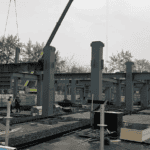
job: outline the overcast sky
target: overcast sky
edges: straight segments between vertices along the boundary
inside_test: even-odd
[[[104,42],[105,46],[103,50],[103,55],[104,61],[109,59],[112,54],[116,54],[122,50],[131,52],[133,59],[143,59],[150,60],[150,0],[108,0],[107,6],[106,4],[107,0],[74,0],[62,23],[51,44],[53,46],[59,51],[62,58],[66,57],[71,58],[74,54],[73,61],[80,65],[90,66],[91,58],[91,49],[90,45],[92,41],[99,41]],[[26,43],[28,42],[29,38],[33,41],[33,45],[37,40],[37,42],[42,43],[42,42],[46,43],[48,39],[63,11],[65,7],[69,0],[16,0],[17,5],[18,23],[19,31],[19,35],[21,42]],[[7,27],[6,34],[11,34],[15,35],[17,32],[14,2],[12,0],[10,10]],[[0,0],[0,17],[1,21],[0,30],[0,36],[4,35],[4,32],[9,4],[9,0]],[[107,32],[106,31],[107,21],[106,8],[108,8],[108,56],[106,52],[107,48],[106,37]]]

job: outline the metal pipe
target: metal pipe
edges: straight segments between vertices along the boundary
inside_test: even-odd
[[[68,5],[67,3],[66,7],[63,12],[61,16],[54,29],[48,40],[46,44],[46,46],[49,46],[51,43],[58,29],[61,24],[61,23],[63,20],[70,6],[73,1],[74,0],[69,0]]]
[[[104,126],[100,126],[100,150],[104,150]],[[104,125],[104,104],[101,105],[100,114],[100,125]]]
[[[8,100],[7,105],[7,116],[5,117],[6,119],[6,131],[5,142],[5,146],[8,146],[9,138],[9,129],[10,117],[11,119],[10,114],[10,110],[11,100]]]

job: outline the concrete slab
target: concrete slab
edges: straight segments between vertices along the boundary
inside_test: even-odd
[[[39,124],[41,123],[35,124],[31,124],[31,122],[22,123],[20,124],[16,124],[12,125],[12,129],[19,128],[21,127],[22,129],[12,133],[10,133],[10,140],[9,140],[12,145],[10,146],[15,146],[14,143],[16,144],[20,144],[23,140],[24,143],[30,142],[38,138],[49,137],[47,136],[53,135],[57,133],[61,133],[63,130],[63,125],[64,127],[64,131],[67,131],[74,128],[75,125],[76,127],[76,128],[80,126],[80,127],[84,125],[89,125],[90,123],[90,112],[82,112],[84,113],[79,113],[67,115],[60,116],[63,117],[81,118],[87,120],[82,122],[78,121],[74,121],[66,122],[61,122],[57,124],[53,125]],[[129,115],[123,116],[123,121],[126,121],[132,123],[142,123],[143,125],[143,121],[146,125],[146,123],[150,124],[150,117],[147,115],[135,114],[131,114],[133,115]],[[5,136],[3,135],[2,134],[3,141]],[[70,124],[71,123],[73,124]]]
[[[143,110],[141,111],[138,112],[141,113],[150,114],[150,110]]]
[[[78,137],[76,134],[70,134],[72,135],[61,137],[56,139],[50,140],[46,142],[37,145],[25,149],[34,150],[43,150],[41,149],[48,150],[82,150],[100,150],[100,142],[98,141],[90,143],[88,141],[84,141],[88,139]],[[109,145],[105,145],[104,148],[106,150],[135,150],[133,149],[140,150],[150,150],[149,145],[142,145],[139,143],[128,142],[117,140],[111,140],[111,144]]]
[[[130,122],[128,123],[133,123],[146,124],[150,124],[150,116],[149,115],[139,114],[134,114],[130,115],[127,115],[123,116],[123,121]]]
[[[62,118],[65,117],[63,118],[67,117],[78,118],[82,119],[82,118],[86,119],[90,119],[90,112],[86,112],[82,113],[79,113],[67,115],[63,115]]]
[[[31,124],[31,122],[28,122],[20,124],[15,124],[11,127],[14,129],[18,128],[22,128],[20,130],[12,132],[10,132],[9,137],[9,146],[14,146],[30,142],[47,137],[55,135],[59,133],[60,133],[72,130],[80,127],[85,126],[90,124],[90,121],[86,119],[82,121],[73,121],[63,122],[59,122],[56,124],[44,124],[35,122],[35,124]],[[5,140],[5,134],[2,134],[1,137],[0,142],[4,142]],[[33,121],[32,123],[34,123]]]

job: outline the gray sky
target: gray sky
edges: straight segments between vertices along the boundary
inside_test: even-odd
[[[91,49],[90,45],[92,41],[102,41],[105,45],[103,51],[103,55],[104,61],[109,59],[112,54],[116,54],[122,50],[131,52],[133,59],[145,59],[150,60],[149,56],[150,44],[150,0],[108,0],[109,5],[108,26],[108,57],[106,51],[106,19],[107,21],[106,12],[106,0],[74,0],[58,31],[55,36],[51,45],[60,51],[60,55],[62,58],[67,57],[71,58],[74,54],[73,61],[80,65],[90,66],[91,58]],[[33,42],[46,43],[49,37],[65,7],[69,0],[17,0],[18,27],[19,25],[19,35],[21,42],[26,43],[30,38]],[[15,13],[15,9],[13,0],[12,0],[11,4],[9,17],[7,26],[6,37],[8,33],[15,35],[17,31]],[[4,35],[4,32],[9,3],[9,0],[0,0],[0,13],[1,23],[0,28],[0,36]]]

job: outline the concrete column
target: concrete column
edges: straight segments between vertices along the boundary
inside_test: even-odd
[[[88,91],[87,93],[88,89],[88,87],[85,83],[85,91],[84,89],[86,100],[88,96]]]
[[[149,88],[148,95],[148,105],[150,105],[150,90]]]
[[[67,99],[67,83],[65,81],[65,90],[64,95],[64,99]]]
[[[111,91],[111,87],[109,87],[108,90],[108,98],[109,102],[111,102],[111,98],[112,94]]]
[[[100,100],[101,102],[102,98],[102,68],[103,50],[104,45],[103,43],[99,41],[96,41],[91,43],[92,51],[91,69],[91,94],[94,94],[94,100]]]
[[[109,100],[109,93],[108,89],[109,89],[108,87],[105,91],[105,99],[108,100]]]
[[[71,95],[70,92],[71,94],[70,90],[70,86],[69,89],[69,95]]]
[[[86,89],[85,84],[83,84],[84,86],[84,97],[86,97],[86,92],[85,94]]]
[[[121,85],[120,80],[116,80],[118,81],[118,83],[116,87],[116,99],[115,106],[121,106]]]
[[[125,95],[125,104],[127,107],[126,101],[127,103],[126,98],[126,85],[124,89]]]
[[[55,63],[55,48],[51,46],[47,46],[45,47],[44,48],[44,71],[43,88],[43,94],[42,111],[42,115],[44,116],[48,116],[53,115],[53,103],[55,98],[54,83],[54,79]]]
[[[147,108],[148,104],[148,84],[146,84],[148,83],[144,84],[141,90],[141,98],[140,96],[141,100],[141,107],[143,108]]]
[[[84,91],[82,87],[79,92],[80,94],[81,105],[82,103],[83,105],[83,101]]]
[[[113,99],[114,97],[113,102],[115,105],[116,99],[116,93],[115,88],[115,84],[113,84],[113,90],[112,88],[113,92]]]
[[[132,73],[132,65],[134,65],[134,63],[132,62],[126,62],[126,107],[127,111],[128,111],[132,112],[133,110],[133,88]]]
[[[17,94],[18,90],[18,78],[14,78],[14,82],[13,93],[13,98],[15,98]],[[16,47],[15,61],[15,63],[19,63],[19,58],[20,48]]]
[[[43,86],[42,75],[40,75],[39,79],[38,77],[37,86],[37,106],[42,106],[42,100],[43,90]]]
[[[71,102],[75,103],[76,99],[76,80],[74,79],[72,79],[71,84]]]

